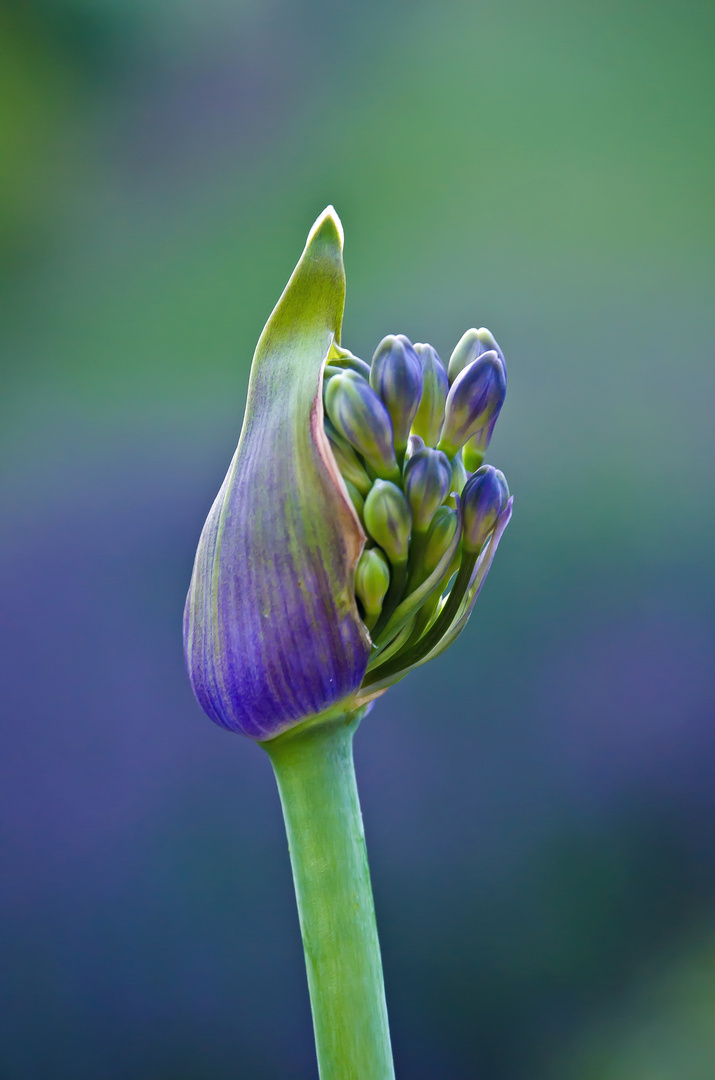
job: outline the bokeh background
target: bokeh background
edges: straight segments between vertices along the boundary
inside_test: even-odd
[[[469,629],[449,652],[383,698],[357,737],[357,758],[382,940],[398,1076],[421,1080],[710,1080],[715,1074],[715,762],[713,368],[715,8],[701,0],[372,0],[340,5],[314,0],[5,0],[0,17],[0,288],[3,310],[0,493],[2,922],[2,1080],[306,1080],[315,1077],[307,993],[279,802],[262,750],[211,725],[194,703],[182,668],[180,618],[198,532],[236,444],[253,345],[323,205],[334,202],[345,223],[348,296],[344,343],[366,356],[387,331],[433,342],[444,357],[467,326],[489,325],[507,352],[511,388],[490,453],[515,491],[515,515]]]

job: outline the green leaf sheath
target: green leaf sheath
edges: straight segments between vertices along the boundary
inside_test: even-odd
[[[320,1080],[394,1080],[394,1075],[380,953],[362,820],[353,762],[353,737],[363,710],[321,723],[305,725],[261,744],[271,758],[279,789],[287,832],[306,963],[319,1068]]]

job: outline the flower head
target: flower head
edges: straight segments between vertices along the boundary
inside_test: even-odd
[[[413,345],[404,335],[390,335],[381,342],[370,365],[339,345],[345,290],[341,224],[331,207],[314,224],[301,258],[258,343],[251,371],[245,417],[236,453],[204,527],[198,547],[185,613],[184,635],[187,666],[195,695],[209,716],[224,727],[263,740],[322,714],[361,709],[412,668],[442,651],[464,627],[512,510],[505,480],[491,467],[471,477],[460,447],[473,444],[470,461],[485,450],[507,389],[503,355],[488,330],[468,331],[453,353],[448,374],[435,350],[428,344]]]

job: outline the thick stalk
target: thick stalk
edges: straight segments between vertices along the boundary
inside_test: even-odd
[[[321,1080],[393,1080],[394,1076],[380,953],[361,814],[354,770],[352,744],[361,713],[356,713],[296,729],[262,744],[270,756],[277,779],[287,832],[307,970],[319,1070]]]

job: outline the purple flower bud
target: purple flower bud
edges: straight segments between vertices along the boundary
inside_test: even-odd
[[[451,387],[445,407],[445,419],[438,448],[444,451],[451,458],[467,440],[496,419],[505,399],[506,391],[506,375],[504,366],[496,351],[491,350],[484,353],[460,372]]]
[[[462,493],[463,530],[462,539],[463,551],[467,554],[475,554],[479,552],[509,500],[509,489],[503,473],[489,465],[484,465],[472,475],[466,483]]]
[[[370,377],[370,385],[383,401],[392,420],[395,450],[400,460],[405,451],[412,423],[419,406],[423,387],[422,369],[416,353],[410,341],[403,335],[389,335],[382,340],[374,354]]]
[[[490,331],[483,327],[478,329],[473,328],[465,332],[452,353],[448,366],[448,377],[451,385],[462,370],[487,351],[495,351],[506,369],[504,354]]]
[[[445,368],[439,356],[431,345],[418,343],[414,347],[422,368],[423,382],[422,397],[412,425],[413,433],[421,436],[428,446],[437,446],[444,418],[444,409],[449,389],[449,382]]]
[[[437,509],[441,506],[449,491],[452,478],[452,467],[448,458],[443,452],[426,447],[411,456],[404,470],[403,486],[411,509],[414,532],[423,532],[427,530]]]
[[[391,419],[386,408],[376,393],[363,378],[352,370],[347,370],[329,380],[325,392],[325,404],[328,415],[337,431],[365,458],[377,476],[386,479],[399,479],[399,470],[396,462]]]
[[[403,493],[397,485],[388,481],[377,480],[366,498],[364,506],[364,515],[365,525],[370,535],[383,550],[393,564],[406,563],[412,523],[410,509]]]

